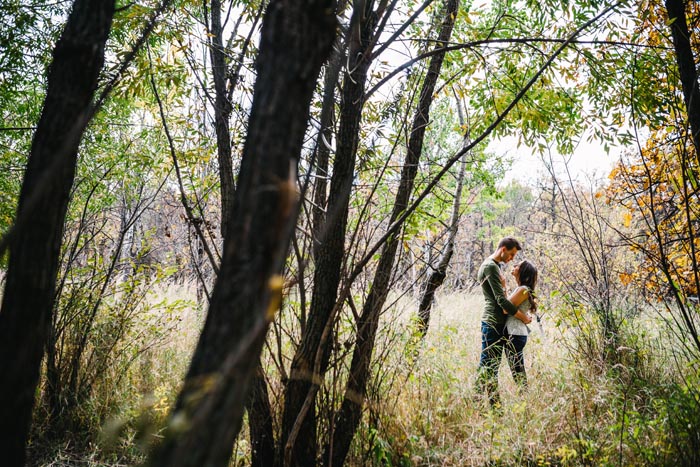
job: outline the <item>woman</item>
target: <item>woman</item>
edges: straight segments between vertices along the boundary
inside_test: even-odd
[[[505,322],[508,335],[508,343],[505,347],[507,358],[515,381],[522,387],[527,386],[527,381],[524,362],[523,350],[527,342],[527,337],[530,330],[524,322],[510,314]],[[518,286],[509,297],[509,301],[518,307],[521,312],[529,316],[536,313],[537,305],[534,294],[534,290],[537,282],[538,274],[536,267],[526,260],[516,265],[512,272]]]

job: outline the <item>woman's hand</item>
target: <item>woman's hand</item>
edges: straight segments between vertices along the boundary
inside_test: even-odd
[[[514,316],[516,318],[523,322],[524,324],[528,324],[531,323],[532,319],[529,313],[525,313],[520,310],[518,310]]]

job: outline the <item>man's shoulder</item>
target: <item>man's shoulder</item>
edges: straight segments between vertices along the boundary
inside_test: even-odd
[[[482,270],[487,270],[494,269],[498,270],[498,264],[493,259],[489,257],[483,262],[480,268]]]
[[[493,259],[489,257],[483,261],[478,271],[478,277],[480,281],[486,274],[491,272],[495,269],[497,272],[498,266]]]

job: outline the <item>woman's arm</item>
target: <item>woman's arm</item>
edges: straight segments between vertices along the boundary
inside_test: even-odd
[[[520,286],[514,290],[508,298],[511,303],[517,307],[519,307],[529,296],[527,288],[523,286]],[[518,310],[513,316],[526,324],[528,324],[533,320],[529,315]]]

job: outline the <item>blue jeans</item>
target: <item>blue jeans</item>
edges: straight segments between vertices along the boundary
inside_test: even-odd
[[[515,382],[523,389],[527,385],[527,380],[524,362],[523,350],[527,342],[527,336],[523,335],[507,335],[507,345],[505,346],[506,356]]]
[[[492,406],[497,405],[500,401],[500,396],[498,390],[498,370],[500,365],[502,353],[508,342],[505,326],[498,326],[482,321],[481,326],[482,346],[478,371],[477,384],[478,388],[489,397],[489,401]]]

